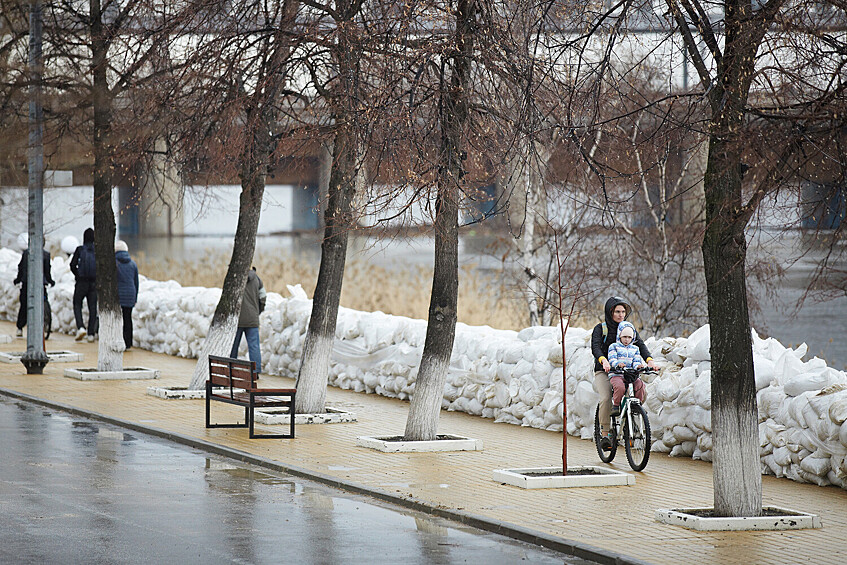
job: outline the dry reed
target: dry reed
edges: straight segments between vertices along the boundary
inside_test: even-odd
[[[341,306],[363,311],[375,311],[421,319],[427,319],[431,287],[432,269],[418,266],[378,266],[352,255],[347,261],[341,298]],[[458,320],[469,325],[486,325],[497,328],[519,330],[526,326],[528,317],[527,310],[522,298],[505,282],[483,273],[470,266],[461,268],[458,304]],[[184,286],[221,287],[229,259],[225,253],[213,253],[194,261],[152,258],[140,253],[136,259],[141,273],[155,280],[175,280]],[[254,264],[267,290],[288,296],[287,285],[300,284],[309,296],[313,294],[318,272],[317,267],[305,259],[292,256],[267,255],[257,251]]]

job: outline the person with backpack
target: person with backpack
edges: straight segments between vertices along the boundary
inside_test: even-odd
[[[123,335],[126,352],[131,349],[133,340],[132,311],[137,301],[139,285],[138,269],[136,263],[131,259],[127,244],[119,239],[115,244],[115,255],[117,271],[117,287],[119,302],[121,307],[123,320]]]
[[[13,282],[14,285],[21,284],[20,299],[20,305],[16,322],[16,337],[23,337],[23,329],[27,323],[28,290],[27,286],[28,282],[28,260],[29,262],[28,238],[27,234],[20,234],[18,242],[22,249],[22,255],[18,267],[17,276]],[[48,251],[43,249],[43,285],[55,286],[56,282],[52,279],[50,255]]]
[[[83,244],[77,247],[71,260],[70,268],[75,277],[75,286],[73,298],[73,305],[75,320],[77,328],[75,340],[80,341],[87,338],[88,342],[93,342],[98,332],[99,326],[99,320],[97,315],[96,260],[94,246],[94,231],[91,227],[84,231],[83,238]],[[86,300],[89,313],[87,331],[83,321],[82,304],[84,299]]]
[[[595,371],[594,386],[595,390],[600,396],[598,416],[600,424],[601,446],[606,450],[611,449],[611,442],[607,436],[610,428],[612,407],[612,388],[608,373],[612,367],[608,359],[610,346],[618,340],[618,326],[628,317],[632,309],[625,299],[618,297],[612,297],[607,300],[604,308],[605,320],[594,327],[591,340],[592,350],[595,360]],[[657,366],[654,362],[648,349],[636,332],[631,344],[637,347],[641,357],[651,369],[656,370]]]

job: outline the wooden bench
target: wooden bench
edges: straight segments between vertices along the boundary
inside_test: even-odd
[[[249,438],[294,438],[294,424],[295,388],[269,389],[261,389],[256,386],[257,375],[254,362],[209,355],[209,378],[206,383],[206,428],[215,428],[219,427],[238,428],[249,427]],[[255,434],[254,429],[254,417],[256,407],[287,407],[290,415],[290,430],[288,434]],[[210,409],[212,400],[245,407],[245,424],[212,424],[210,418]]]

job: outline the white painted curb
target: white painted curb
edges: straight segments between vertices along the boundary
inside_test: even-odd
[[[577,474],[561,476],[562,466],[555,467],[493,470],[492,479],[497,482],[528,489],[610,486],[626,486],[635,484],[636,478],[632,474],[604,467],[590,466],[582,466],[568,467],[569,473],[582,470],[591,470],[598,474],[581,475]],[[532,476],[531,473],[551,473],[551,476]],[[560,473],[554,476],[553,473]]]
[[[120,371],[98,371],[95,369],[64,369],[64,376],[67,377],[85,381],[104,380],[125,380],[154,379],[159,378],[159,370],[140,367],[127,367]]]
[[[712,508],[672,509],[660,509],[656,511],[656,520],[663,523],[679,526],[694,530],[705,531],[741,531],[752,530],[756,531],[777,530],[788,530],[822,528],[822,524],[819,516],[787,509],[774,507],[762,507],[765,511],[770,510],[779,512],[788,515],[776,516],[742,517],[702,517],[694,515],[690,512],[708,511]]]
[[[326,407],[326,413],[309,413],[295,414],[295,425],[320,424],[349,423],[358,421],[355,414],[334,408]],[[278,409],[257,409],[254,416],[256,422],[269,425],[288,425],[290,422],[290,416],[286,411]]]
[[[205,399],[205,389],[194,390],[190,390],[186,387],[168,387],[152,386],[147,388],[146,394],[152,396],[164,399],[171,400]]]
[[[407,453],[428,452],[463,451],[480,451],[484,448],[481,440],[459,436],[438,434],[442,439],[428,441],[412,441],[392,440],[392,436],[375,437],[361,436],[356,438],[356,445],[384,452],[403,452]]]

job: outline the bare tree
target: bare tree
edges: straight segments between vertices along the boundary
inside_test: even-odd
[[[209,118],[214,127],[192,119],[186,132],[195,132],[197,125],[218,140],[217,148],[222,148],[221,140],[226,139],[227,150],[211,157],[226,169],[228,149],[238,148],[236,163],[242,189],[240,197],[238,218],[232,254],[224,280],[222,291],[197,363],[189,388],[201,389],[208,377],[208,355],[227,355],[231,349],[248,272],[253,260],[256,236],[267,174],[272,165],[281,134],[280,121],[283,115],[283,98],[292,73],[290,58],[297,43],[293,33],[300,4],[299,0],[288,0],[273,5],[247,0],[236,9],[222,15],[215,39],[195,61],[209,69],[196,76],[201,92],[208,94],[220,88],[221,96],[211,96],[202,100],[208,109],[202,116]],[[219,62],[211,64],[212,57]]]
[[[124,346],[121,329],[122,319],[117,293],[114,248],[116,229],[111,190],[140,158],[126,142],[128,131],[144,132],[146,122],[129,120],[131,113],[123,111],[136,88],[160,78],[149,67],[149,61],[184,20],[186,5],[171,9],[155,6],[143,0],[133,0],[120,4],[91,0],[86,5],[71,3],[51,3],[45,9],[45,86],[55,102],[52,120],[56,137],[63,135],[80,138],[91,151],[91,172],[94,189],[94,217],[98,304],[100,322],[98,362],[99,370],[121,370]]]
[[[318,74],[328,70],[312,68],[311,73],[332,117],[333,126],[332,161],[324,220],[325,227],[321,250],[321,261],[297,384],[298,393],[295,410],[301,413],[324,413],[330,358],[334,338],[346,257],[348,234],[354,226],[353,204],[363,159],[364,130],[368,126],[362,122],[363,90],[361,68],[363,51],[362,36],[366,33],[362,24],[362,0],[335,0],[334,6],[322,5],[318,8],[330,17],[332,33],[321,43],[329,51],[333,75],[325,88]]]
[[[439,91],[438,107],[439,145],[437,158],[439,165],[436,175],[437,193],[435,207],[435,258],[432,290],[424,348],[406,423],[405,439],[414,441],[435,439],[441,402],[454,340],[457,314],[458,280],[458,230],[459,196],[465,182],[463,138],[469,114],[469,98],[471,74],[480,7],[477,0],[458,0],[455,6],[455,22],[453,35],[439,67],[439,80],[443,86]]]
[[[832,115],[833,107],[844,107],[845,42],[819,28],[817,7],[834,6],[843,27],[844,7],[828,2],[803,3],[780,0],[757,4],[741,0],[724,0],[720,13],[698,0],[667,0],[667,5],[699,77],[707,107],[709,148],[704,178],[706,229],[702,246],[711,333],[714,513],[723,516],[752,516],[761,515],[761,473],[758,454],[758,420],[746,283],[747,225],[765,195],[784,184],[810,155],[832,159],[833,155],[819,154],[823,141],[833,137],[845,118]],[[750,190],[745,198],[745,149],[758,129],[778,129],[789,134],[772,159],[760,164],[747,181]],[[834,159],[844,161],[843,153]]]

